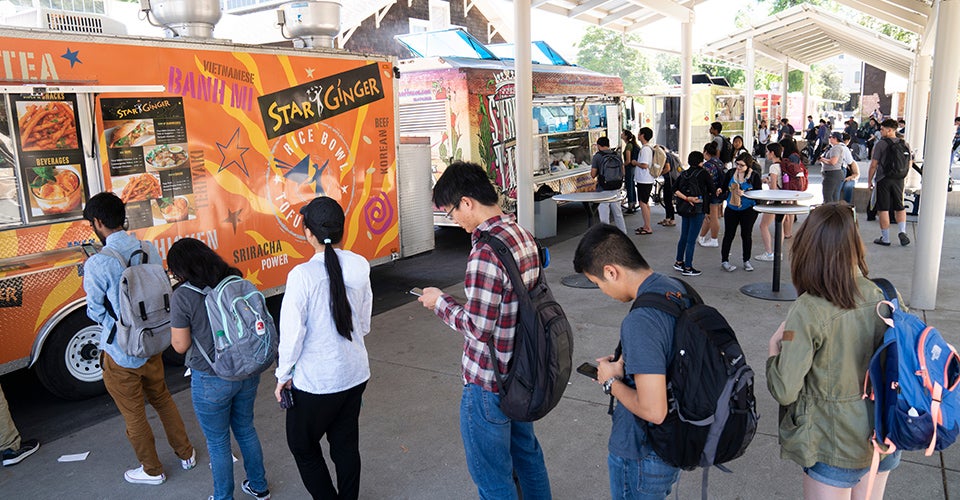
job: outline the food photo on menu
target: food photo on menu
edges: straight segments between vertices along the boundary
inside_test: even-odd
[[[21,151],[36,151],[66,149],[78,149],[78,141],[75,116],[72,103],[61,101],[17,101],[17,108]]]
[[[187,144],[161,144],[148,148],[144,148],[144,160],[148,169],[157,170],[164,170],[177,168],[185,166],[188,158],[187,151]]]
[[[80,165],[62,165],[56,166],[35,167],[28,170],[28,179],[31,196],[31,212],[33,216],[46,215],[55,215],[73,212],[80,209],[84,191],[79,171]]]
[[[113,192],[119,192],[119,196],[124,203],[139,201],[145,201],[162,197],[162,191],[159,179],[151,173],[145,173],[144,174],[134,175],[113,179]]]
[[[156,145],[154,125],[152,119],[137,119],[135,120],[113,120],[104,122],[105,134],[110,148],[121,148]]]
[[[196,218],[193,208],[192,195],[182,195],[184,196],[163,197],[153,200],[154,204],[154,218],[156,223],[168,223],[184,221]]]

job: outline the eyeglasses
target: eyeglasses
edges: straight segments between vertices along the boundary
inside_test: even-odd
[[[453,205],[450,210],[446,212],[445,217],[445,218],[449,220],[453,220],[453,213],[458,207],[458,205]]]

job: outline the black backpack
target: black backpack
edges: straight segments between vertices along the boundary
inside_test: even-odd
[[[719,156],[720,160],[724,163],[728,163],[733,161],[734,150],[733,149],[732,142],[725,136],[721,135],[722,145],[719,152]]]
[[[600,187],[604,190],[617,190],[621,188],[623,184],[623,168],[624,164],[618,152],[611,150],[610,151],[600,152],[601,155],[600,166],[598,174],[598,182]]]
[[[887,146],[881,167],[885,178],[902,179],[906,177],[909,171],[911,158],[909,149],[903,140],[894,141],[890,138],[883,138],[882,140]]]
[[[686,307],[664,295],[652,293],[642,294],[634,302],[630,310],[640,307],[655,308],[677,318],[671,356],[667,370],[668,413],[660,425],[649,424],[646,430],[651,447],[667,463],[686,470],[702,467],[707,468],[734,460],[743,454],[755,435],[759,418],[754,391],[754,373],[749,365],[732,329],[719,311],[704,304],[698,293],[686,282],[679,280],[687,290],[683,297],[690,301],[690,306]],[[618,346],[616,354],[622,349]]]
[[[683,171],[678,178],[675,190],[683,194],[688,197],[698,198],[705,194],[701,193],[699,175],[710,175],[707,171],[701,167],[694,167]],[[676,210],[679,215],[687,217],[703,213],[703,203],[693,203],[682,199],[676,198]]]
[[[519,421],[534,421],[543,417],[558,404],[567,385],[572,368],[573,337],[571,327],[561,306],[556,302],[546,281],[541,259],[540,274],[533,288],[524,293],[526,289],[520,271],[511,251],[503,241],[483,231],[479,240],[490,245],[510,277],[511,283],[518,296],[519,303],[513,354],[508,366],[506,375],[501,375],[493,337],[488,338],[487,345],[491,355],[492,366],[499,387],[500,409],[509,418]]]

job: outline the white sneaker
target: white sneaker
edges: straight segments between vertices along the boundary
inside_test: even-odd
[[[163,483],[166,479],[163,473],[157,476],[153,476],[145,473],[142,465],[135,469],[127,470],[124,475],[125,480],[130,483],[137,484],[159,485]]]
[[[722,262],[721,266],[724,271],[731,272],[735,271],[738,267],[731,265],[729,262],[725,261],[723,262]]]
[[[706,241],[707,241],[704,236],[702,236],[697,238],[697,243],[701,246],[705,247],[706,246]]]
[[[719,247],[719,240],[716,238],[711,238],[704,243],[703,247]]]
[[[765,252],[761,254],[754,257],[757,261],[771,262],[774,260],[774,255],[772,252],[770,253]]]
[[[743,269],[748,272],[752,271],[755,269],[754,268],[749,260],[748,260],[743,263]]]
[[[188,470],[193,469],[196,465],[196,449],[194,449],[190,458],[185,460],[181,460],[181,465],[184,470]]]

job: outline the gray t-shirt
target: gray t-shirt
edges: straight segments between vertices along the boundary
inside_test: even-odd
[[[674,337],[675,318],[664,312],[650,308],[638,308],[629,312],[621,324],[620,339],[623,347],[622,354],[625,364],[625,374],[624,383],[634,388],[633,374],[666,374]],[[647,422],[637,417],[621,404],[617,404],[614,411],[612,430],[608,445],[609,452],[621,458],[639,459],[650,453],[646,435]],[[683,286],[677,281],[659,273],[654,273],[638,287],[637,294],[676,292],[684,290]]]
[[[171,318],[171,326],[175,328],[190,328],[192,340],[191,346],[186,353],[185,365],[192,370],[198,370],[212,374],[213,370],[197,349],[202,347],[212,360],[214,353],[213,338],[204,300],[204,295],[180,285],[174,292],[172,297],[170,314]]]
[[[874,145],[871,160],[876,160],[878,165],[877,166],[875,174],[875,182],[878,182],[884,178],[883,167],[884,156],[886,155],[889,148],[886,140],[880,138]],[[890,139],[895,143],[900,141],[900,139],[895,137]],[[905,143],[908,151],[909,149],[909,144]]]
[[[829,149],[823,156],[827,159],[838,158],[838,160],[835,164],[831,165],[827,163],[821,163],[823,172],[840,170],[848,165],[853,161],[852,155],[847,147],[843,144],[836,144]]]

